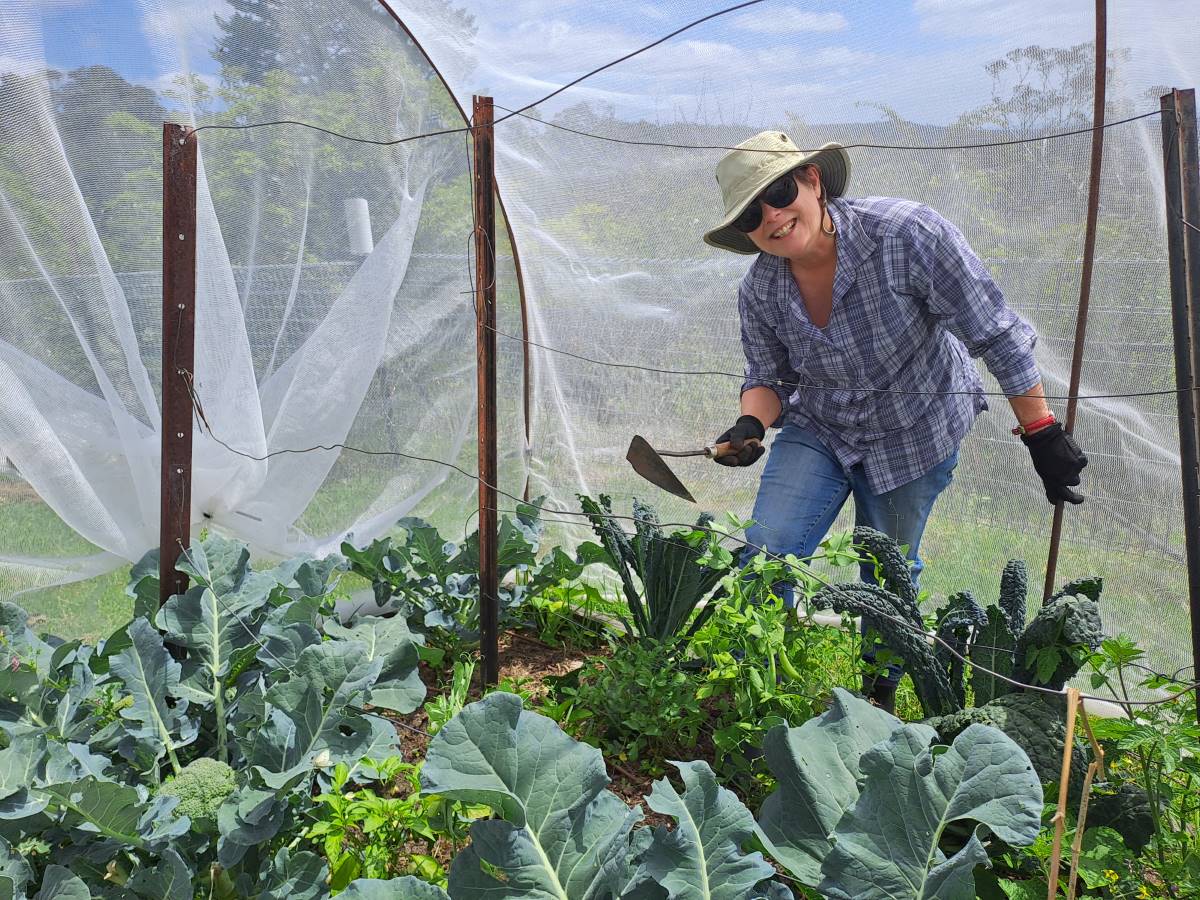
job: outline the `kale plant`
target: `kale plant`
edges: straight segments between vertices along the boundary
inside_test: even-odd
[[[816,605],[859,616],[882,637],[886,646],[903,659],[926,719],[947,743],[973,723],[995,725],[1023,746],[1043,781],[1054,782],[1059,777],[1065,731],[1065,703],[1015,686],[1005,679],[1060,691],[1099,646],[1103,636],[1099,608],[1102,579],[1093,577],[1070,582],[1048,600],[1026,625],[1027,577],[1024,562],[1012,560],[1003,571],[999,604],[982,607],[969,592],[956,593],[936,615],[935,647],[929,645],[926,625],[916,609],[907,563],[894,540],[870,528],[856,527],[853,538],[877,560],[876,572],[884,585],[838,584],[820,591],[813,599]],[[965,659],[971,663],[970,686],[976,706],[969,707]],[[1076,764],[1072,770],[1079,774],[1086,766]]]
[[[700,515],[693,529],[664,532],[653,509],[637,500],[633,501],[634,535],[628,535],[614,517],[610,497],[601,494],[598,501],[579,494],[581,505],[606,551],[606,559],[619,575],[629,614],[623,622],[629,632],[646,642],[678,645],[686,643],[713,613],[725,590],[719,584],[735,564],[730,553],[713,553],[713,536],[708,527],[712,521],[711,514]]]

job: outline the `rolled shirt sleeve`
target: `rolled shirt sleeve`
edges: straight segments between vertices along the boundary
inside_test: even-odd
[[[788,351],[767,318],[763,304],[758,302],[748,275],[739,286],[738,299],[742,346],[746,360],[744,381],[741,387],[742,393],[751,388],[762,386],[770,387],[779,397],[781,408],[779,417],[771,426],[780,427],[789,408],[789,401],[799,379],[790,364]]]
[[[1004,392],[1011,396],[1024,394],[1042,381],[1033,352],[1038,337],[1029,322],[1009,307],[983,262],[973,251],[958,228],[931,210],[921,218],[915,243],[914,263],[924,276],[928,309],[967,349],[972,358],[981,358]]]

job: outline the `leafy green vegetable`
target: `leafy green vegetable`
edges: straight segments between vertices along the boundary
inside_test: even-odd
[[[325,898],[329,893],[324,864],[314,854],[288,852],[314,807],[314,788],[342,761],[363,781],[379,776],[363,758],[388,758],[399,749],[394,726],[362,709],[370,701],[414,709],[422,699],[414,639],[401,620],[367,619],[338,622],[329,591],[342,558],[289,560],[266,572],[252,571],[246,546],[214,536],[193,545],[179,564],[196,584],[157,609],[157,577],[151,565],[135,566],[132,593],[147,600],[143,613],[96,648],[34,635],[21,608],[0,602],[0,628],[13,660],[0,671],[0,687],[7,699],[0,711],[0,817],[26,845],[54,847],[20,859],[8,845],[0,856],[0,898],[10,886],[23,897],[40,881],[44,896],[67,896],[81,884],[98,896],[189,900],[194,894],[219,898]],[[75,882],[46,867],[51,860],[74,875]]]
[[[759,853],[745,854],[741,848],[755,831],[755,819],[735,795],[719,786],[709,766],[703,762],[675,763],[684,784],[684,792],[681,797],[666,778],[655,782],[646,804],[655,812],[675,818],[678,824],[671,832],[660,826],[655,828],[653,841],[642,857],[641,865],[659,885],[667,889],[670,897],[682,900],[744,900],[758,883],[773,876],[774,870]]]
[[[830,837],[844,813],[854,804],[860,793],[859,782],[863,776],[858,761],[867,750],[889,737],[901,721],[842,689],[835,688],[830,710],[794,729],[781,725],[770,730],[763,745],[767,763],[778,784],[777,790],[768,797],[758,817],[760,835],[772,856],[804,883],[815,886],[820,880],[821,864],[832,848]]]
[[[971,900],[975,897],[973,869],[989,860],[977,833],[949,859],[937,846],[947,825],[963,820],[977,822],[1010,846],[1031,845],[1039,832],[1042,803],[1042,787],[1026,756],[1012,740],[994,728],[974,724],[963,731],[948,750],[936,752],[928,747],[935,734],[932,728],[917,724],[896,729],[886,742],[869,750],[860,761],[865,780],[858,802],[840,821],[833,834],[833,848],[822,864],[821,894],[836,900],[863,900],[936,897],[942,900]]]
[[[40,889],[33,900],[91,900],[91,893],[86,884],[68,869],[57,865],[49,865]]]
[[[985,724],[1001,730],[1023,749],[1041,780],[1048,783],[1057,782],[1060,776],[1065,736],[1065,703],[1061,698],[1037,693],[1010,693],[997,698],[983,706],[967,709],[942,717],[928,719],[924,722],[936,730],[941,741],[950,742],[972,724]],[[1073,788],[1080,788],[1086,764],[1082,751],[1076,748],[1072,769]]]
[[[926,725],[907,725],[838,688],[831,709],[797,729],[778,727],[767,736],[768,763],[780,786],[759,814],[759,836],[770,853],[799,880],[818,889],[825,896],[858,900],[974,897],[972,872],[976,864],[987,863],[987,854],[977,835],[949,859],[939,846],[949,825],[966,820],[980,822],[1012,846],[1032,843],[1040,826],[1042,789],[1027,757],[1013,741],[996,729],[980,726],[966,729],[949,749],[929,746],[937,733]]]
[[[1013,676],[1016,681],[1061,690],[1079,671],[1089,655],[1099,648],[1104,637],[1098,602],[1083,595],[1066,594],[1045,604],[1016,641]]]
[[[853,530],[853,542],[867,552],[876,561],[876,577],[882,579],[883,587],[895,597],[897,608],[903,612],[905,618],[914,621],[921,621],[917,590],[912,581],[910,563],[895,540],[882,532],[867,526],[856,526]]]
[[[419,880],[411,876],[405,876],[398,879],[383,880],[371,879],[360,879],[353,882],[338,896],[347,900],[423,900],[450,900],[450,896],[441,888]]]
[[[956,703],[960,708],[966,704],[965,664],[964,660],[972,630],[984,627],[987,622],[987,615],[968,590],[951,596],[946,606],[938,612],[936,633],[937,639],[934,654],[939,666],[945,668]]]
[[[1022,560],[1009,560],[1002,573],[999,600],[999,606],[1003,613],[1009,630],[1012,635],[1019,635],[1025,628],[1027,604],[1028,578],[1026,566]]]
[[[566,900],[603,900],[617,885],[626,868],[628,837],[641,812],[629,810],[619,798],[604,789],[609,780],[599,750],[571,740],[552,720],[523,710],[519,696],[498,692],[468,706],[438,732],[431,743],[422,773],[423,791],[492,807],[503,819],[477,822],[471,829],[472,845],[455,857],[450,874],[450,892],[456,898],[472,898],[500,889],[493,871],[503,874],[506,898],[551,897]]]
[[[581,506],[620,577],[630,617],[627,626],[644,641],[674,643],[688,640],[711,615],[725,589],[717,587],[733,565],[732,557],[720,561],[708,550],[713,542],[706,530],[713,518],[709,514],[701,515],[692,531],[677,530],[668,534],[663,531],[652,508],[636,500],[633,504],[635,534],[631,537],[615,522],[610,497],[601,494],[598,501],[579,494]],[[701,609],[699,604],[707,598],[709,603]]]
[[[880,635],[888,648],[904,659],[919,701],[926,715],[948,714],[958,707],[946,668],[938,663],[933,650],[926,641],[924,623],[918,619],[914,621],[906,610],[906,604],[894,594],[879,586],[857,583],[844,583],[827,587],[815,595],[812,602],[819,608],[831,608],[838,612],[861,616],[866,624]]]
[[[987,622],[977,631],[969,652],[973,665],[970,681],[976,705],[983,705],[1015,689],[1003,677],[1011,678],[1013,673],[1013,657],[1015,652],[1016,642],[1009,626],[1010,619],[999,606],[988,606],[987,611]]]
[[[181,770],[176,752],[177,748],[187,744],[195,735],[195,725],[186,716],[187,701],[182,699],[172,704],[170,698],[179,698],[181,667],[165,649],[162,636],[144,617],[133,621],[127,629],[132,645],[111,660],[112,673],[122,680],[132,699],[131,705],[121,711],[121,716],[130,724],[126,732],[148,750],[151,758],[156,761],[166,752],[176,773]]]

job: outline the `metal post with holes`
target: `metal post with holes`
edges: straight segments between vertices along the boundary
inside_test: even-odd
[[[482,678],[485,687],[495,685],[499,678],[498,641],[497,414],[495,249],[493,122],[493,102],[491,97],[474,96],[473,101],[473,190],[475,269],[475,300],[477,331],[478,486],[479,560]]]
[[[1187,566],[1194,678],[1200,678],[1200,423],[1197,418],[1197,376],[1200,371],[1200,234],[1200,155],[1197,148],[1197,128],[1195,90],[1175,90],[1161,97],[1167,235],[1175,358],[1183,497],[1184,533]],[[1200,691],[1196,702],[1200,714]]]
[[[163,135],[163,193],[162,412],[160,531],[160,606],[171,596],[187,590],[188,577],[174,568],[181,553],[190,545],[190,528],[193,410],[189,380],[194,370],[194,333],[195,319],[197,142],[192,128],[164,122]]]

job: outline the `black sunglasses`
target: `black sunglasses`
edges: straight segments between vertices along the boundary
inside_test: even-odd
[[[788,172],[770,183],[745,209],[732,224],[741,233],[751,233],[761,225],[763,217],[760,202],[777,209],[785,208],[794,202],[798,194],[798,183],[792,172]]]

